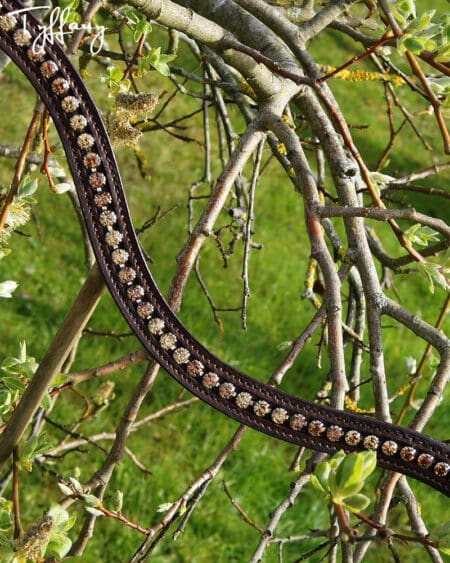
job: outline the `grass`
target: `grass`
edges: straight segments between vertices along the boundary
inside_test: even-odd
[[[284,356],[279,345],[296,337],[312,314],[310,303],[300,300],[308,257],[302,203],[278,167],[272,163],[257,188],[255,238],[264,248],[252,254],[250,276],[252,285],[248,332],[241,331],[239,313],[223,313],[223,335],[213,321],[206,299],[194,280],[190,280],[180,317],[200,340],[226,361],[258,379],[265,380]],[[15,279],[21,284],[13,300],[2,300],[2,337],[0,341],[0,358],[15,354],[19,340],[25,339],[31,355],[41,358],[85,276],[81,235],[68,197],[51,195],[42,179],[35,211],[42,235],[33,221],[24,229],[27,236],[13,236],[11,256],[0,262],[0,280]],[[155,553],[154,562],[223,562],[248,560],[260,535],[242,522],[222,491],[221,481],[225,479],[236,498],[253,520],[263,526],[270,512],[286,494],[295,475],[287,470],[296,448],[248,430],[238,451],[230,457],[216,482],[212,484],[183,535],[177,542],[163,541]],[[147,526],[159,518],[158,506],[175,499],[226,443],[238,425],[199,402],[189,409],[172,415],[132,436],[129,446],[152,473],[146,477],[128,458],[116,468],[111,487],[125,491],[124,515]],[[165,294],[175,269],[175,258],[185,239],[187,189],[201,174],[201,152],[197,143],[182,143],[162,133],[148,134],[143,144],[151,172],[150,182],[141,179],[129,150],[117,151],[135,224],[139,225],[154,214],[158,206],[165,210],[178,206],[166,219],[142,236],[143,245],[153,260],[152,271]],[[387,141],[387,122],[380,106],[381,84],[350,84],[334,79],[333,88],[350,123],[369,127],[353,133],[364,157],[373,166]],[[30,116],[34,94],[18,71],[10,66],[2,80],[2,143],[19,144]],[[202,271],[212,296],[224,307],[238,306],[241,299],[241,247],[224,270],[214,242],[207,242],[202,257]],[[142,538],[111,521],[102,520],[82,560],[88,562],[126,561]],[[393,326],[385,331],[386,365],[391,393],[407,381],[403,357],[411,355],[419,359],[423,349],[408,331]],[[109,407],[80,428],[84,435],[114,428],[132,391],[143,370],[140,364],[110,378],[115,382],[115,396]],[[276,532],[281,536],[327,526],[327,511],[318,495],[308,487]],[[285,390],[313,399],[328,369],[325,358],[321,369],[316,366],[317,337],[286,376]],[[433,323],[444,298],[442,290],[430,295],[425,279],[397,275],[395,283],[403,304]],[[30,525],[57,496],[53,478],[34,468],[31,475],[22,475],[24,519]],[[137,348],[136,339],[116,340],[87,336],[82,340],[74,370],[101,364]],[[424,152],[418,141],[406,127],[384,173],[400,174],[431,165],[436,155]],[[181,388],[163,372],[142,408],[143,416],[179,398]],[[312,46],[315,56],[324,64],[337,65],[348,57],[349,43],[331,33]],[[438,494],[412,481],[421,503],[422,513],[431,530],[449,517]],[[89,326],[98,330],[127,331],[125,324],[109,296],[105,295]],[[56,464],[64,475],[80,465],[81,481],[91,477],[104,455],[90,448],[89,455],[71,454]],[[66,394],[51,416],[67,425],[82,415],[84,404],[76,394]],[[449,208],[429,198],[408,198],[420,210],[446,218]],[[443,440],[450,415],[442,405],[426,430]],[[98,68],[92,67],[88,80],[98,104],[106,111],[109,103],[98,81]],[[179,97],[166,114],[166,121],[198,107],[190,98]],[[432,116],[423,116],[417,121],[434,147],[441,148]],[[316,544],[287,545],[285,559],[291,562]],[[390,527],[400,529],[407,523],[403,510],[398,506],[390,512]],[[398,546],[403,562],[421,560],[420,548]],[[389,562],[389,552],[383,547],[369,553],[365,561]],[[171,86],[153,73],[146,87],[158,92]],[[380,229],[387,248],[397,254],[397,245],[390,231]],[[0,160],[0,177],[5,185],[11,176],[11,163]],[[411,109],[420,109],[424,105],[402,89],[401,95]],[[200,117],[190,120],[188,133],[200,140]],[[79,389],[90,397],[102,382],[93,380]],[[428,181],[429,186],[443,187],[444,176]],[[267,562],[278,561],[274,547],[268,551]],[[176,63],[193,66],[183,53]],[[62,435],[49,427],[49,434],[60,440]],[[395,413],[402,403],[402,398],[391,406]],[[362,403],[369,406],[368,394]],[[228,220],[222,215],[220,225]]]

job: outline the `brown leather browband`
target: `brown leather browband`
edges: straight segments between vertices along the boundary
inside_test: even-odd
[[[109,289],[118,306],[139,340],[161,366],[189,391],[221,412],[245,425],[285,441],[314,450],[332,454],[341,449],[348,452],[371,449],[376,451],[379,466],[411,476],[450,496],[450,449],[448,445],[411,430],[356,414],[341,411],[292,396],[244,375],[215,357],[194,338],[171,310],[161,294],[146,264],[131,221],[119,172],[108,136],[98,111],[82,80],[58,44],[47,43],[45,52],[35,53],[31,44],[39,32],[39,22],[28,13],[24,25],[23,16],[16,12],[23,7],[15,0],[0,0],[0,48],[18,65],[44,101],[59,132],[72,173],[92,245]]]

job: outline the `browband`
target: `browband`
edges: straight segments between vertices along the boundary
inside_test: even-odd
[[[346,451],[375,450],[379,466],[413,477],[450,496],[450,447],[420,433],[361,415],[341,411],[293,396],[248,377],[215,357],[193,337],[169,307],[154,281],[142,253],[130,217],[122,183],[113,151],[99,112],[84,83],[58,44],[46,43],[45,51],[36,53],[32,48],[32,42],[40,33],[39,22],[27,12],[26,19],[18,12],[23,6],[14,0],[0,0],[0,47],[20,68],[43,100],[56,126],[67,156],[91,242],[99,265],[113,298],[132,329],[145,348],[161,366],[189,391],[219,411],[245,425],[285,441],[314,450],[332,454],[340,450]]]

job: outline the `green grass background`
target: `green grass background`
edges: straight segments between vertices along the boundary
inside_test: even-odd
[[[180,316],[195,335],[223,359],[258,379],[265,380],[283,358],[279,345],[296,337],[312,315],[311,303],[300,300],[308,258],[302,203],[275,161],[267,169],[257,189],[255,239],[265,247],[252,253],[250,271],[252,294],[249,305],[249,329],[245,332],[240,329],[239,313],[223,313],[224,333],[220,333],[204,296],[193,277],[189,283]],[[26,340],[30,354],[40,360],[85,277],[83,249],[79,227],[68,196],[54,196],[41,178],[35,214],[40,226],[41,238],[35,221],[25,226],[26,237],[15,235],[11,241],[12,254],[0,263],[0,280],[14,279],[20,283],[14,299],[1,301],[0,359],[16,353],[19,340]],[[242,506],[256,523],[264,526],[272,509],[285,497],[295,474],[287,470],[296,448],[248,430],[238,450],[229,459],[193,515],[183,535],[174,543],[167,536],[153,555],[154,562],[223,562],[248,560],[258,541],[258,532],[244,524],[223,493],[221,482],[225,480]],[[158,505],[172,501],[213,460],[238,425],[202,403],[198,403],[137,432],[131,438],[129,446],[152,473],[147,477],[127,458],[116,469],[111,486],[125,491],[124,515],[148,527],[162,515],[156,512]],[[197,143],[182,143],[162,132],[148,133],[142,143],[152,177],[146,182],[140,176],[130,149],[116,151],[136,226],[153,215],[159,205],[164,211],[177,204],[177,210],[142,237],[143,245],[154,261],[151,269],[165,294],[175,270],[175,255],[181,250],[186,234],[186,204],[189,186],[202,175],[202,151]],[[353,130],[355,141],[370,167],[374,166],[389,138],[381,83],[349,83],[333,80],[332,87],[350,124],[368,126]],[[1,79],[0,128],[2,143],[19,144],[32,112],[34,93],[18,70],[10,65]],[[427,153],[407,125],[400,136],[385,173],[398,176],[443,160],[441,146],[433,117],[424,114],[415,121],[435,150]],[[241,301],[241,245],[225,271],[214,242],[208,241],[202,254],[202,273],[219,307],[236,307]],[[104,518],[98,522],[95,535],[82,558],[86,563],[126,561],[142,540],[138,534]],[[386,369],[391,394],[408,380],[403,358],[410,355],[419,360],[425,345],[386,318],[385,343]],[[328,527],[328,516],[323,501],[307,486],[294,507],[286,515],[276,533],[281,536],[303,533],[312,528]],[[434,324],[445,295],[439,288],[432,296],[423,277],[395,276],[395,283],[403,305]],[[313,340],[284,379],[283,389],[313,399],[327,371],[326,357],[321,368],[316,366],[317,338]],[[116,383],[115,397],[108,409],[80,428],[84,434],[113,430],[143,369],[142,363],[110,377]],[[22,501],[25,523],[29,525],[59,496],[54,479],[36,469],[22,477]],[[84,336],[73,370],[99,365],[138,348],[134,337],[122,341]],[[312,44],[313,53],[322,64],[339,65],[355,54],[355,46],[338,34],[328,33]],[[421,504],[422,514],[431,531],[450,516],[444,497],[418,483],[412,482]],[[181,389],[166,373],[161,373],[140,414],[148,414],[179,398]],[[57,469],[66,474],[79,465],[82,481],[89,479],[104,457],[98,450],[86,448],[89,454],[72,453],[56,464]],[[121,332],[128,329],[108,294],[104,296],[89,326],[94,329]],[[83,413],[83,403],[75,394],[65,393],[51,416],[68,425]],[[403,200],[430,214],[448,219],[450,209],[435,198],[408,196],[402,191]],[[99,80],[100,67],[90,66],[87,80],[100,107],[107,112],[111,105]],[[450,416],[443,403],[425,431],[445,440]],[[197,101],[179,95],[162,120],[166,122],[199,106]],[[407,530],[404,510],[398,506],[389,513],[389,526],[397,531]],[[172,88],[169,82],[152,72],[143,88],[158,92]],[[422,561],[425,557],[420,548],[397,546],[403,562]],[[425,108],[424,102],[403,88],[398,92],[412,113]],[[316,543],[310,542],[286,546],[285,561],[293,561]],[[398,255],[397,245],[390,230],[375,225],[387,248]],[[368,553],[366,561],[390,561],[389,551],[383,546]],[[0,159],[0,183],[7,185],[12,175],[12,163]],[[201,117],[187,121],[189,135],[201,140]],[[194,62],[183,48],[175,64],[194,70]],[[81,391],[91,397],[102,381],[93,381],[80,386]],[[422,184],[442,188],[448,181],[448,176],[443,175]],[[418,392],[423,395],[432,372],[429,368]],[[278,561],[275,547],[268,550],[267,561]],[[370,393],[364,393],[362,406],[370,406]],[[76,530],[81,522],[83,509],[76,505],[72,510],[80,512]],[[392,404],[392,411],[397,413],[403,398]],[[243,133],[243,123],[236,118],[237,133]],[[49,428],[49,434],[59,440],[62,434]],[[216,158],[214,165],[215,177],[220,169]],[[228,222],[224,214],[218,224]],[[367,360],[362,373],[368,373]]]

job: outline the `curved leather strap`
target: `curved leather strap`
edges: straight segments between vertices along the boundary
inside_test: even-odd
[[[0,47],[21,69],[44,101],[56,125],[68,159],[92,245],[110,292],[135,334],[150,353],[174,378],[195,395],[221,412],[246,425],[275,437],[307,448],[332,454],[339,450],[352,451],[372,449],[377,451],[378,465],[415,478],[450,496],[450,448],[445,444],[413,431],[364,416],[340,411],[289,395],[245,375],[216,358],[193,337],[171,310],[158,289],[140,249],[128,210],[124,191],[112,148],[100,115],[83,82],[60,47],[48,43],[44,53],[34,53],[31,42],[39,33],[38,22],[28,13],[24,27],[23,15],[16,13],[22,6],[14,0],[2,0],[0,11]]]

